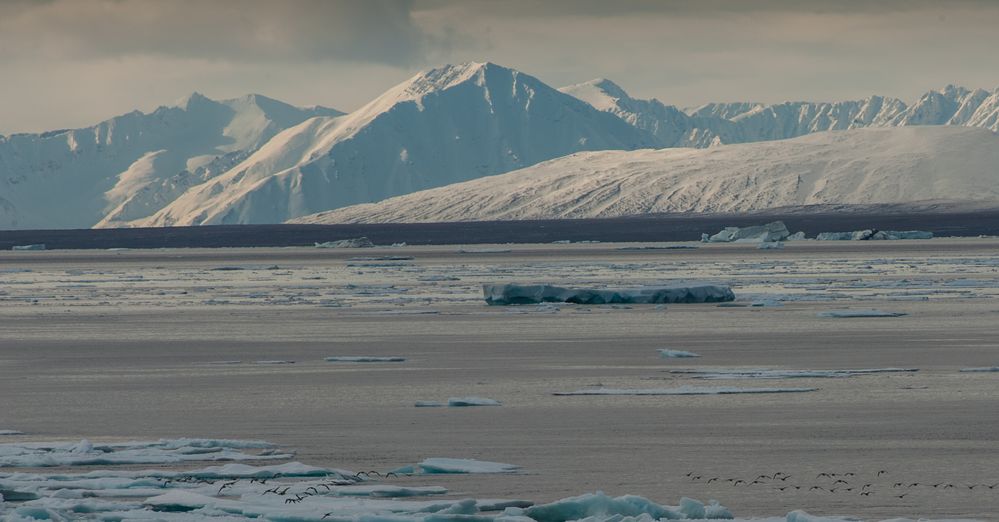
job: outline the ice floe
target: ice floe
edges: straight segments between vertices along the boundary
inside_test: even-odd
[[[994,366],[990,367],[976,367],[962,368],[959,372],[968,373],[984,373],[999,372],[999,366]]]
[[[874,368],[872,369],[844,369],[822,370],[793,370],[771,369],[685,369],[669,370],[673,374],[686,375],[696,379],[715,380],[760,379],[828,378],[846,378],[864,375],[887,373],[912,373],[920,371],[914,368]]]
[[[517,465],[471,459],[451,458],[428,458],[416,465],[417,471],[426,474],[476,474],[483,473],[487,474],[500,473],[510,473],[518,471],[522,468]]]
[[[534,304],[546,302],[561,302],[579,304],[649,304],[672,303],[702,303],[732,301],[736,298],[731,288],[724,285],[705,283],[674,283],[658,286],[648,286],[632,288],[608,289],[585,288],[581,289],[566,288],[550,285],[525,285],[512,284],[483,285],[484,297],[488,305],[501,305]]]
[[[598,387],[567,392],[554,392],[553,395],[560,396],[592,396],[615,395],[652,396],[662,396],[711,395],[744,394],[796,393],[817,391],[819,388],[794,387],[774,387],[756,388],[734,387],[703,387],[681,386],[672,388],[624,389]]]
[[[667,349],[658,349],[659,354],[663,358],[692,358],[701,357],[700,355],[693,352],[681,350]]]
[[[885,311],[874,309],[846,309],[844,310],[832,310],[820,312],[817,315],[824,318],[868,318],[891,317],[898,317],[907,315],[906,313],[898,312]]]
[[[746,242],[761,243],[778,242],[785,239],[791,234],[784,223],[780,221],[776,221],[763,225],[744,227],[727,227],[721,231],[711,236],[702,235],[702,241],[714,243],[717,242]]]
[[[0,436],[9,436],[24,435],[24,433],[20,431],[7,429],[0,429]]]
[[[450,407],[463,407],[486,406],[502,406],[501,402],[493,399],[480,397],[471,396],[469,397],[465,397],[449,398],[447,404]]]
[[[407,358],[395,356],[332,356],[323,359],[328,362],[362,363],[404,362],[405,362]]]
[[[287,460],[292,454],[273,453],[275,446],[261,441],[222,440],[212,439],[166,439],[158,441],[111,443],[92,443],[85,439],[78,442],[62,442],[56,443],[38,442],[0,443],[0,467],[38,467],[143,464],[156,464],[209,461]],[[247,449],[262,450],[257,453],[246,453]]]

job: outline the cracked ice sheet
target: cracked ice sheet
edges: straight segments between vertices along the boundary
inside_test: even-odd
[[[806,378],[846,378],[864,375],[887,373],[913,373],[920,370],[913,368],[876,368],[872,369],[845,369],[823,370],[789,370],[767,369],[684,369],[670,370],[668,373],[686,375],[696,379],[715,380],[758,379],[783,379]]]
[[[798,393],[818,391],[818,388],[795,387],[775,387],[755,388],[733,387],[703,387],[682,386],[671,388],[624,389],[612,388],[599,388],[585,389],[567,392],[554,392],[553,395],[560,396],[592,396],[615,395],[648,396],[672,396],[705,395],[752,394],[791,393]]]
[[[42,467],[172,463],[210,461],[288,460],[293,455],[276,453],[273,445],[262,441],[207,439],[163,439],[156,441],[142,441],[102,444],[94,444],[87,440],[71,443],[51,443],[41,442],[7,443],[0,444],[0,467]],[[246,449],[262,450],[258,453],[246,453]]]

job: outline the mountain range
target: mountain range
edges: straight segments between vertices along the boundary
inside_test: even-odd
[[[298,108],[257,94],[218,102],[197,94],[147,114],[135,111],[87,128],[0,137],[0,229],[194,225],[282,222],[324,212],[325,217],[349,215],[330,211],[509,172],[540,172],[529,167],[565,157],[566,166],[587,157],[608,172],[627,172],[629,162],[670,164],[677,157],[712,158],[714,149],[724,155],[757,154],[750,142],[768,142],[767,155],[805,156],[801,149],[843,142],[838,137],[791,143],[790,138],[828,132],[882,127],[887,134],[872,132],[845,140],[912,140],[914,146],[940,139],[975,157],[991,133],[892,133],[897,126],[957,126],[999,131],[999,91],[972,90],[951,86],[927,93],[913,104],[877,96],[848,102],[720,103],[682,109],[654,100],[638,100],[607,79],[556,89],[527,74],[486,62],[443,66],[416,75],[349,114],[322,107]],[[636,205],[635,212],[663,209],[706,211],[744,207],[710,199],[714,193],[699,193],[700,203],[677,199],[674,204]],[[910,164],[912,150],[897,145],[898,163]],[[960,194],[932,190],[923,195],[935,200]],[[991,194],[999,179],[994,172],[981,195]],[[825,191],[823,203],[853,196]],[[638,151],[627,153],[574,154],[589,151]],[[734,147],[750,147],[739,153],[721,152]],[[649,193],[663,202],[669,193]],[[709,150],[650,150],[685,147]],[[412,216],[393,214],[393,219],[414,220]],[[579,208],[597,208],[592,202]]]

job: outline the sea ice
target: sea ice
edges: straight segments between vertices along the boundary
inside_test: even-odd
[[[848,309],[846,310],[831,310],[817,313],[818,317],[829,318],[867,318],[890,317],[898,317],[907,315],[906,313],[900,312],[892,312],[873,309],[860,309],[856,310]]]
[[[260,360],[253,363],[260,365],[277,365],[294,364],[296,361],[288,360]]]
[[[712,518],[733,518],[729,511],[716,503],[706,506],[702,503],[693,499],[683,498],[678,507],[663,506],[640,496],[630,495],[611,497],[601,492],[563,499],[547,504],[533,506],[522,510],[523,515],[536,522],[550,522],[587,521],[591,522],[612,520],[624,522],[626,516],[637,522],[652,522],[658,520],[695,519],[704,519],[710,514]]]
[[[760,242],[756,248],[762,250],[781,249],[785,248],[784,247],[784,243],[779,241],[775,242]]]
[[[333,356],[325,358],[325,361],[330,362],[365,363],[394,362],[405,362],[407,358],[394,356]]]
[[[800,231],[790,235],[786,238],[786,241],[798,241],[807,239],[806,235],[804,231]]]
[[[610,395],[657,396],[686,395],[710,395],[743,394],[792,393],[817,391],[819,388],[779,388],[775,387],[759,388],[724,387],[700,387],[683,386],[672,388],[632,389],[598,388],[586,389],[567,392],[554,392],[553,395],[560,396],[587,396]]]
[[[435,401],[416,401],[414,405],[416,407],[445,407],[444,403],[439,402]]]
[[[658,349],[659,354],[663,358],[692,358],[701,357],[700,355],[692,352],[680,350],[666,349]]]
[[[764,225],[745,227],[727,227],[721,231],[706,238],[706,242],[752,242],[757,243],[778,242],[784,240],[791,234],[783,222],[779,221],[775,221]]]
[[[982,373],[999,372],[999,366],[994,366],[990,367],[978,367],[962,368],[959,372],[970,373]]]
[[[449,398],[447,405],[450,407],[460,407],[483,406],[502,406],[500,402],[493,399],[471,396],[470,397],[454,398]]]
[[[617,289],[573,289],[547,285],[535,285],[507,284],[483,285],[483,294],[488,305],[498,305],[535,304],[545,302],[562,302],[578,304],[640,304],[721,302],[735,300],[735,295],[729,286],[705,283],[672,283],[667,285]]]
[[[4,429],[0,430],[0,436],[6,436],[23,435],[24,433],[20,431],[14,430],[13,430]]]

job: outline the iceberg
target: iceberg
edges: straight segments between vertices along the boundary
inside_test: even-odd
[[[857,310],[831,310],[817,313],[818,317],[829,318],[867,318],[890,317],[898,317],[907,315],[906,313],[900,312],[892,312],[873,309],[859,309]]]
[[[483,285],[484,298],[488,305],[503,305],[536,304],[545,302],[583,304],[652,304],[675,303],[703,303],[732,301],[736,298],[730,286],[706,283],[674,283],[658,286],[650,286],[634,288],[606,289],[573,289],[547,285],[527,285],[512,283],[510,284],[489,284]]]
[[[773,249],[778,250],[784,248],[784,243],[779,241],[775,242],[762,242],[758,244],[757,249],[764,250],[771,250]]]
[[[315,248],[370,248],[376,245],[366,237],[360,237],[358,238],[354,238],[334,241],[322,242],[315,242]]]
[[[933,233],[928,231],[920,231],[916,230],[904,231],[883,231],[875,229],[866,229],[850,232],[824,232],[817,235],[816,240],[900,240],[933,239]]]
[[[683,386],[672,388],[628,389],[602,388],[604,387],[564,392],[554,392],[553,395],[560,396],[591,396],[614,395],[649,396],[666,396],[709,395],[790,393],[797,393],[818,391],[818,388],[780,388],[774,387],[758,388],[724,387],[700,387]]]
[[[702,234],[702,241],[713,243],[720,242],[742,242],[765,243],[782,241],[791,235],[785,224],[780,221],[776,221],[763,225],[744,227],[727,227],[721,231],[706,238]]]
[[[15,245],[10,248],[14,251],[42,251],[46,250],[46,244],[29,244],[27,245]]]

